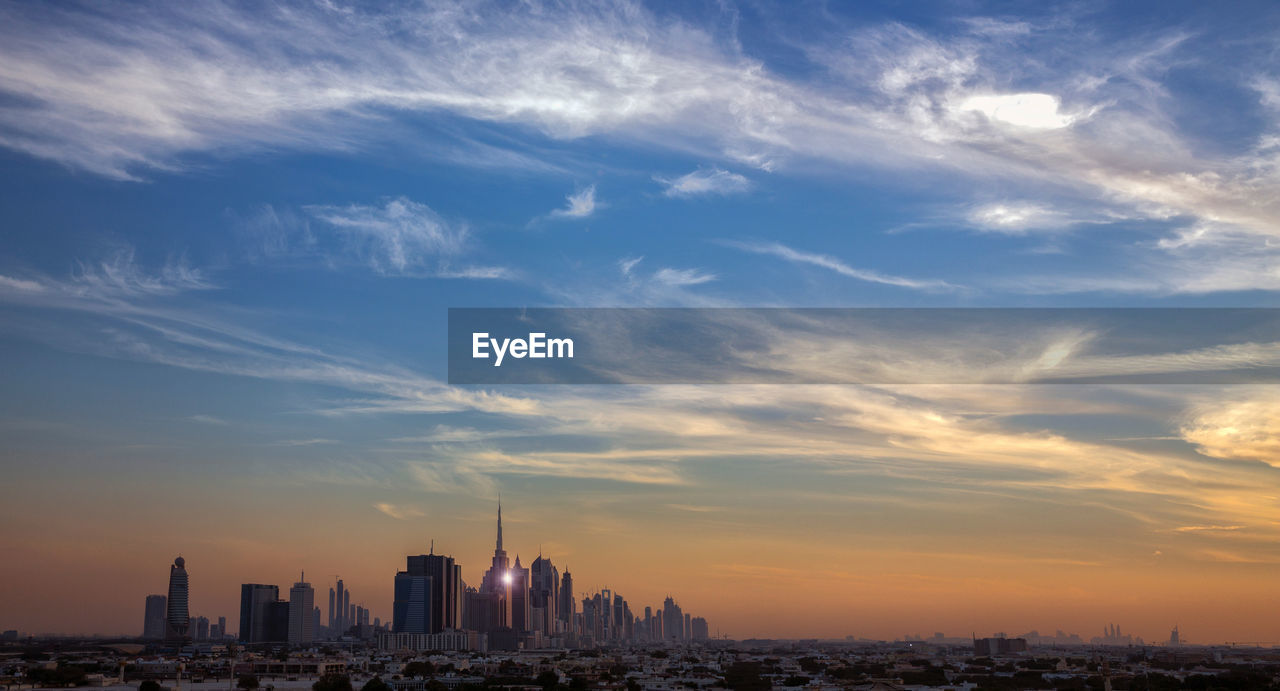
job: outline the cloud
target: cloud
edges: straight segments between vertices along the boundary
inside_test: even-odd
[[[744,176],[717,168],[698,170],[673,179],[655,176],[655,180],[665,185],[664,194],[671,197],[686,197],[709,194],[728,195],[747,191],[752,183]]]
[[[654,273],[653,280],[659,283],[670,286],[689,286],[702,284],[716,280],[716,275],[708,273],[695,269],[685,269],[663,268]]]
[[[752,253],[773,256],[795,263],[807,264],[827,269],[848,277],[863,281],[921,290],[954,290],[955,287],[943,281],[914,279],[884,274],[876,271],[854,268],[832,256],[795,250],[779,243],[753,243],[730,241],[722,241],[724,245]]]
[[[554,218],[585,218],[591,216],[599,206],[596,199],[596,189],[595,184],[566,196],[567,204],[565,208],[552,211],[550,216]]]
[[[373,505],[380,512],[392,518],[399,520],[408,520],[414,518],[419,518],[425,515],[421,510],[410,507],[399,506],[391,503],[380,502]]]
[[[456,268],[445,267],[437,271],[434,276],[440,278],[473,279],[514,280],[519,275],[516,271],[506,267],[496,266],[469,266]]]
[[[412,273],[443,257],[458,254],[464,249],[468,233],[466,227],[448,223],[426,205],[401,197],[388,200],[380,206],[353,204],[345,206],[330,206],[316,205],[303,207],[309,215],[343,236],[350,251],[379,273],[401,275]]]
[[[40,292],[44,290],[44,286],[36,281],[16,278],[0,275],[0,287],[23,292]]]
[[[278,446],[293,447],[302,447],[338,444],[336,440],[324,438],[312,438],[308,439],[303,439],[283,440],[276,443]]]
[[[958,111],[973,111],[981,113],[990,120],[1010,125],[1032,129],[1058,129],[1070,126],[1080,116],[1060,113],[1060,99],[1054,95],[1039,93],[1021,93],[1017,94],[974,95],[967,97],[956,106]]]
[[[1069,226],[1074,222],[1068,215],[1042,204],[1027,202],[1005,202],[976,206],[967,213],[967,220],[972,227],[981,231],[1015,235],[1020,235],[1035,230],[1058,230]]]
[[[230,424],[226,421],[217,417],[205,414],[197,414],[189,417],[188,419],[200,423],[212,425],[224,426]]]
[[[619,260],[618,264],[620,272],[625,276],[630,276],[635,267],[645,258],[641,256]]]
[[[1216,401],[1200,406],[1180,428],[1183,437],[1204,455],[1224,459],[1260,461],[1280,469],[1280,397],[1268,392],[1231,400]]]
[[[1155,387],[827,386],[675,386],[571,387],[507,393],[451,387],[409,369],[356,352],[337,354],[263,334],[204,308],[195,313],[152,303],[172,303],[178,296],[131,292],[109,300],[75,292],[78,284],[41,278],[42,292],[0,289],[0,298],[17,304],[77,310],[90,320],[84,337],[58,343],[62,347],[216,374],[321,384],[347,392],[312,411],[323,416],[412,416],[445,424],[418,438],[401,438],[382,449],[371,445],[359,473],[405,479],[430,492],[488,494],[503,477],[550,477],[566,483],[624,483],[682,492],[653,499],[660,504],[714,505],[705,488],[769,479],[783,498],[808,502],[849,502],[847,483],[828,493],[823,489],[850,477],[873,493],[858,501],[903,502],[937,517],[971,504],[974,492],[988,501],[1031,501],[1086,516],[1105,506],[1111,528],[1139,526],[1145,536],[1155,526],[1259,526],[1264,536],[1278,520],[1266,463],[1224,464],[1217,457],[1267,460],[1278,456],[1267,444],[1277,436],[1265,426],[1275,402],[1260,391],[1241,408],[1239,389],[1189,393]],[[1134,448],[1079,437],[1080,417],[1140,415],[1154,421],[1173,419],[1184,406],[1191,411],[1182,436],[1212,456]],[[962,342],[948,344],[954,360],[935,365],[961,369],[982,360],[990,344]],[[774,366],[803,366],[807,354],[765,332],[762,353],[791,354],[801,361]],[[1028,347],[1004,366],[1015,370],[1044,362],[1046,348]],[[928,351],[928,345],[910,341],[885,349],[906,362]],[[374,507],[392,517],[412,518],[412,508],[390,503]],[[1048,359],[1057,368],[1075,359],[1074,351]],[[833,342],[813,344],[831,363]]]
[[[170,260],[156,273],[143,272],[135,260],[135,251],[131,248],[114,251],[104,259],[93,263],[79,262],[73,277],[76,290],[85,294],[103,297],[161,296],[196,290],[208,290],[215,287],[205,276],[201,270],[190,267],[184,259]]]
[[[1068,192],[1150,218],[1211,222],[1222,232],[1274,239],[1280,226],[1277,128],[1264,124],[1233,154],[1212,153],[1177,127],[1177,114],[1196,99],[1165,87],[1166,68],[1195,38],[1177,30],[1116,40],[1065,19],[1048,28],[983,17],[957,17],[967,31],[930,33],[900,24],[834,26],[803,41],[804,79],[776,72],[711,27],[695,25],[628,3],[543,8],[532,4],[499,13],[484,5],[446,2],[344,13],[339,23],[328,7],[170,5],[114,7],[112,13],[26,5],[6,8],[0,27],[0,145],[112,177],[130,179],[156,171],[183,171],[195,165],[188,154],[228,153],[265,148],[356,150],[375,142],[415,140],[412,114],[494,124],[560,141],[600,136],[787,172],[814,168],[931,171],[976,188],[995,180],[1016,188],[1021,199]],[[1235,70],[1214,76],[1255,91],[1260,106],[1275,109],[1277,88],[1256,53],[1244,53]],[[584,189],[555,217],[585,217],[598,206]],[[684,181],[690,191],[737,180],[712,168]],[[1051,61],[1026,60],[1027,34]],[[1225,280],[1229,267],[1196,290],[1247,282]],[[383,254],[380,265],[394,267],[395,254]],[[540,145],[537,137],[522,136],[526,148]],[[1161,273],[1145,283],[1177,279]]]
[[[1178,532],[1227,532],[1238,531],[1244,528],[1244,526],[1236,525],[1228,525],[1224,526],[1218,525],[1195,525],[1191,526],[1181,526],[1173,529]]]

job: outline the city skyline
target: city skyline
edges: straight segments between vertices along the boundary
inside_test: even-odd
[[[206,634],[197,636],[183,628],[176,634],[168,621],[172,618],[179,621],[183,619],[181,606],[176,610],[165,609],[165,619],[161,624],[161,636],[149,636],[145,624],[141,637],[155,639],[171,644],[175,641],[215,641],[221,638],[216,635],[210,636],[209,632],[216,631],[225,639],[248,643],[275,642],[305,647],[313,641],[317,644],[344,635],[346,627],[352,623],[353,619],[339,620],[338,629],[332,629],[332,623],[335,619],[335,610],[330,609],[328,616],[322,620],[323,610],[314,600],[316,589],[306,580],[304,570],[295,584],[287,592],[282,586],[241,583],[237,609],[240,613],[241,629],[235,632],[230,631],[225,627],[226,616],[215,613],[191,614],[186,616],[191,620],[204,619]],[[1055,638],[1065,645],[1084,644],[1091,642],[1113,645],[1129,645],[1140,643],[1147,645],[1220,643],[1217,641],[1191,641],[1184,637],[1179,641],[1178,624],[1172,625],[1170,635],[1165,638],[1136,636],[1130,630],[1127,636],[1123,635],[1121,624],[1109,623],[1103,627],[1102,636],[1092,637],[1086,632],[1082,638],[1078,631],[1065,631],[1060,627],[1043,631],[1033,628],[1023,631],[1012,627],[1021,636],[1043,637],[1047,640]],[[513,563],[502,562],[502,558],[506,556],[504,547],[501,508],[500,502],[497,509],[496,542],[492,563],[484,570],[484,578],[477,580],[474,585],[464,581],[454,585],[457,595],[465,594],[462,589],[475,592],[477,585],[482,593],[485,588],[504,587],[510,589],[513,585],[512,573],[520,569],[518,559]],[[919,640],[926,641],[932,638],[955,640],[965,638],[964,634],[937,632],[923,633],[924,629],[912,632],[901,632],[895,636],[857,636],[851,632],[847,634],[778,636],[761,634],[732,636],[714,626],[706,633],[712,637],[732,639],[737,638],[829,639],[836,640],[852,637],[864,640]],[[331,597],[335,593],[345,593],[347,597],[345,601],[353,612],[359,611],[360,615],[354,621],[372,627],[373,637],[380,631],[391,632],[401,630],[402,621],[398,617],[382,616],[377,606],[366,606],[363,598],[359,599],[357,604],[350,601],[351,588],[345,587],[345,581],[339,577],[332,583],[338,589],[330,588]],[[280,630],[273,635],[258,634],[258,627],[267,626],[254,620],[252,614],[246,614],[245,603],[252,600],[258,608],[256,597],[246,594],[248,588],[258,589],[268,594],[262,604],[276,602],[287,607],[287,615],[283,620]],[[680,618],[681,608],[678,601],[669,592],[662,599],[662,607],[656,610],[655,619],[663,619],[662,627],[671,626],[671,622],[664,620],[671,615],[673,604],[676,618]],[[423,625],[422,633],[428,633],[458,629],[474,630],[460,623],[466,620],[459,613],[454,620],[459,626],[448,626],[441,623],[449,620],[431,616],[434,625]],[[187,588],[186,559],[180,554],[170,566],[171,580],[177,579],[180,588]],[[593,595],[598,604],[601,592],[605,593],[607,601],[614,589],[604,586],[594,588],[570,590],[578,599],[572,600],[577,604],[583,595],[589,601]],[[311,619],[312,610],[315,615],[315,628],[308,630],[305,638],[300,631],[302,626],[296,622],[299,611],[305,611],[307,620]],[[633,616],[647,620],[654,608],[648,604],[636,610],[628,610]],[[152,594],[145,597],[147,619],[152,611],[153,601],[157,598],[163,604],[167,597]],[[503,564],[500,580],[488,581],[489,573],[499,564]],[[1001,637],[1008,635],[1006,629],[992,629],[982,635]],[[302,586],[310,596],[305,599],[300,610],[294,601],[303,591]],[[221,623],[222,628],[209,628],[210,616]],[[435,555],[435,538],[429,540],[429,555]],[[43,633],[61,635],[73,635],[77,632],[52,631]],[[451,565],[455,559],[450,555],[437,555]],[[517,579],[514,583],[523,584],[532,589],[534,583]],[[684,628],[687,637],[690,615],[686,613]],[[254,633],[245,634],[246,626],[254,626]],[[706,618],[696,617],[703,627],[707,626]],[[132,637],[138,635],[122,631],[118,635]],[[390,596],[394,600],[398,595],[398,586]],[[524,624],[524,630],[533,631],[532,625]],[[403,576],[408,572],[398,571],[396,580]],[[422,558],[409,555],[410,562]],[[288,598],[281,599],[281,592],[286,592]],[[969,635],[979,636],[975,628]],[[342,595],[337,595],[338,602],[343,603]],[[380,621],[383,628],[379,629],[375,621]],[[543,556],[540,552],[536,560],[541,561]],[[340,607],[336,616],[343,617]],[[509,604],[507,617],[512,616]],[[384,603],[383,608],[394,610]],[[182,575],[174,576],[180,569]],[[574,604],[575,610],[582,605]],[[569,576],[567,567],[564,575]]]
[[[337,575],[354,605],[390,621],[394,573],[418,571],[404,557],[451,554],[473,587],[494,564],[493,504],[504,499],[504,552],[530,573],[539,554],[571,569],[577,592],[624,592],[628,601],[656,607],[671,593],[730,637],[855,637],[1045,631],[1097,632],[1111,623],[1153,642],[1177,627],[1187,641],[1280,640],[1280,393],[1270,379],[1279,371],[1280,221],[1280,100],[1275,3],[1097,2],[1011,5],[986,1],[860,3],[444,0],[388,5],[325,0],[263,3],[0,3],[0,552],[5,562],[0,630],[137,633],[149,594],[182,615],[161,570],[179,555],[188,561],[187,629],[237,617],[242,584],[275,585],[278,604],[305,570],[323,615]],[[555,308],[953,308],[950,330],[925,321],[865,339],[811,312],[749,325],[743,312],[723,316],[732,333],[750,336],[672,366],[738,367],[710,385],[460,385],[449,381],[449,310]],[[1153,340],[1113,326],[1134,308],[1195,308]],[[796,372],[809,382],[839,367],[858,385],[752,385],[733,375]],[[594,321],[579,326],[623,337],[579,340],[572,367],[590,367],[591,343],[607,343],[627,365],[631,335]],[[991,330],[970,309],[1073,309]],[[1225,329],[1222,308],[1260,308],[1248,328]],[[697,328],[672,347],[703,354]]]

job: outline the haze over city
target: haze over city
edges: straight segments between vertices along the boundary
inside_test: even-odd
[[[1177,626],[1190,642],[1279,641],[1280,396],[1272,383],[452,386],[447,383],[446,314],[449,307],[1276,307],[1280,280],[1280,85],[1275,4],[1076,4],[1017,8],[981,3],[833,6],[817,3],[433,3],[387,7],[293,2],[279,4],[0,5],[0,553],[5,561],[0,631],[139,634],[145,596],[164,592],[169,565],[181,554],[190,575],[190,614],[235,617],[242,583],[292,584],[303,570],[319,593],[340,576],[374,616],[390,621],[394,578],[410,554],[453,555],[467,584],[478,584],[494,550],[494,513],[501,494],[508,553],[571,568],[580,592],[607,588],[643,605],[674,595],[728,638],[898,638],[1066,632],[1095,637],[1109,624],[1156,643]],[[1019,374],[1100,367],[1173,376],[1280,367],[1280,345],[1262,328],[1220,348],[1173,340],[1124,359],[1104,350],[1105,331],[1087,319],[1014,334],[1003,340],[904,338],[876,349],[881,366],[950,383],[987,370]],[[813,372],[850,344],[818,330],[760,332],[770,366]]]

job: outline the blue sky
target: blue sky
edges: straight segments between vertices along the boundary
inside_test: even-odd
[[[261,487],[339,507],[331,519],[400,535],[405,549],[422,541],[420,526],[384,526],[464,516],[454,535],[487,535],[490,498],[500,489],[549,523],[582,506],[659,531],[642,507],[660,505],[700,520],[731,514],[766,486],[779,488],[778,506],[812,506],[856,492],[813,498],[854,472],[869,501],[932,507],[940,524],[973,514],[966,500],[932,503],[935,481],[960,494],[969,482],[930,465],[1001,469],[1012,479],[999,495],[1019,506],[1118,507],[1107,558],[1154,553],[1226,563],[1274,563],[1275,502],[1255,491],[1273,481],[1280,402],[1266,389],[1148,387],[935,391],[865,389],[772,395],[716,389],[486,391],[445,386],[445,309],[480,306],[1275,306],[1280,283],[1280,38],[1280,10],[1270,3],[862,4],[726,3],[409,4],[381,9],[341,4],[0,5],[0,343],[6,507],[14,519],[59,498],[68,477],[80,506],[139,526],[156,524],[133,479],[260,516],[274,500]],[[20,537],[7,546],[31,557],[31,592],[58,561]],[[784,520],[742,516],[731,527],[794,543]],[[238,564],[273,552],[223,543],[214,522],[197,532]],[[31,526],[35,536],[77,545],[79,526]],[[166,563],[176,533],[134,549]],[[277,557],[282,575],[317,553],[301,549]],[[1210,539],[1226,526],[1232,546],[1159,542]],[[1104,481],[1078,458],[1108,458]],[[25,626],[72,627],[34,612]],[[792,458],[785,473],[761,464],[763,456]],[[921,420],[946,421],[946,434],[920,432]],[[562,554],[587,551],[564,537]],[[788,452],[787,438],[814,439]]]

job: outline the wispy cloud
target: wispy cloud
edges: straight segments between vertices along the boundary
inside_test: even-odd
[[[1180,431],[1183,437],[1203,454],[1217,458],[1259,461],[1280,468],[1280,397],[1269,391],[1258,391],[1228,400],[1216,400],[1199,405],[1182,425]]]
[[[84,294],[109,297],[150,296],[170,295],[195,290],[207,290],[215,287],[205,276],[201,270],[190,267],[184,259],[170,260],[156,274],[142,271],[135,259],[135,251],[131,248],[113,251],[108,257],[93,263],[79,262],[72,280]]]
[[[355,204],[344,206],[309,206],[304,209],[311,216],[344,236],[351,251],[366,261],[378,273],[403,274],[418,270],[441,257],[453,255],[462,251],[467,237],[467,227],[446,222],[428,206],[400,196],[377,206]]]
[[[225,420],[211,415],[203,414],[191,415],[188,419],[192,421],[211,425],[224,426],[230,424]]]
[[[981,205],[973,208],[966,215],[967,220],[972,227],[981,231],[1016,235],[1020,235],[1035,231],[1046,231],[1059,230],[1069,227],[1075,221],[1069,215],[1040,203],[1028,202],[1002,202]]]
[[[327,445],[333,445],[339,442],[336,440],[325,438],[311,438],[307,439],[299,439],[283,440],[276,443],[277,446],[294,447],[303,447]]]
[[[653,280],[664,285],[675,286],[689,286],[701,284],[716,280],[716,275],[696,269],[685,269],[663,268],[654,273]]]
[[[551,218],[585,218],[591,216],[597,209],[599,205],[596,199],[596,188],[594,184],[566,196],[566,204],[564,208],[555,210],[550,213]]]
[[[639,257],[632,257],[619,260],[618,264],[620,272],[625,276],[630,276],[635,268],[644,259],[643,255]]]
[[[796,250],[780,243],[759,243],[728,241],[722,241],[721,244],[751,253],[773,256],[792,262],[820,267],[857,280],[914,289],[938,291],[956,290],[956,287],[944,281],[915,279],[890,275],[871,270],[855,268],[832,256]]]
[[[673,197],[687,197],[710,194],[725,195],[745,192],[751,188],[751,182],[744,176],[718,168],[697,170],[675,178],[666,178],[655,175],[655,180],[665,186],[664,194]]]
[[[0,275],[0,287],[6,288],[14,291],[32,293],[42,292],[45,288],[42,284],[36,281]]]
[[[1069,191],[1152,218],[1213,222],[1211,234],[1273,239],[1280,224],[1280,199],[1266,191],[1280,187],[1275,126],[1265,125],[1232,154],[1206,153],[1170,113],[1178,107],[1161,72],[1195,37],[1176,30],[1113,41],[1067,25],[1049,33],[1023,23],[980,17],[958,18],[967,31],[933,34],[899,24],[831,28],[826,40],[805,41],[803,54],[817,69],[804,81],[773,72],[734,42],[719,41],[713,29],[659,16],[631,3],[493,12],[483,6],[447,3],[344,14],[340,23],[327,7],[164,5],[93,12],[35,6],[7,7],[0,31],[0,88],[10,97],[0,112],[0,145],[118,178],[189,167],[184,154],[263,147],[352,148],[405,133],[396,113],[437,113],[529,129],[563,141],[600,134],[785,171],[810,162],[857,168],[933,170],[974,186],[996,177],[1032,203],[1037,194]],[[1256,92],[1259,106],[1276,111],[1275,81],[1262,64],[1247,63],[1221,78]],[[740,187],[737,175],[713,167],[669,181],[675,195]],[[554,215],[581,219],[600,206],[585,189]],[[1052,70],[1023,56],[1029,34],[1059,59]],[[1225,289],[1248,281],[1216,276],[1199,281],[1197,290]],[[1237,261],[1223,272],[1263,278],[1256,267]],[[988,217],[993,230],[1021,225],[1012,215]],[[380,265],[396,267],[396,255],[388,253]]]
[[[420,509],[402,506],[384,502],[374,503],[374,507],[380,512],[392,518],[399,520],[408,520],[414,518],[419,518],[425,515]]]

